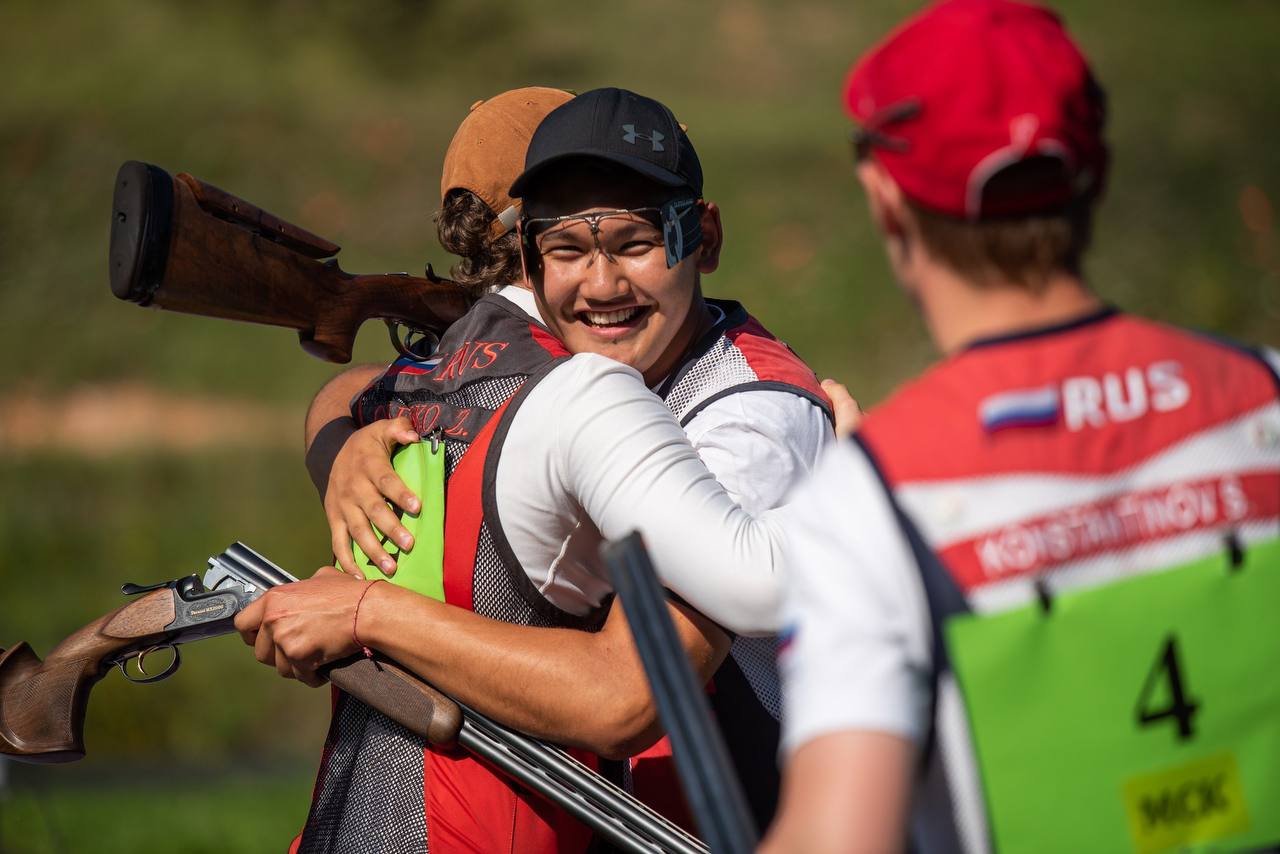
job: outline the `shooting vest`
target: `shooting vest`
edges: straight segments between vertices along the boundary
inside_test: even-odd
[[[832,419],[831,407],[812,370],[791,349],[773,336],[736,301],[708,299],[708,303],[720,319],[701,337],[657,390],[682,426],[687,426],[706,406],[733,394],[754,391],[783,391],[810,401]],[[730,652],[708,686],[710,703],[759,829],[769,826],[776,810],[780,781],[776,758],[780,733],[781,696],[776,661],[777,639],[772,637],[734,638]],[[652,748],[630,761],[632,791],[642,800],[690,830],[694,828],[683,799],[666,737]]]
[[[870,414],[857,438],[877,469],[921,573],[932,626],[934,716],[914,805],[913,842],[919,851],[1130,851],[1148,854],[1207,843],[1226,852],[1280,844],[1280,684],[1273,675],[1280,645],[1273,623],[1280,582],[1280,380],[1259,353],[1107,310],[1063,326],[976,344],[925,374]]]
[[[359,424],[407,415],[423,437],[436,437],[444,454],[445,503],[442,572],[438,579],[414,579],[413,588],[488,617],[522,625],[592,629],[599,627],[603,613],[580,616],[562,611],[538,593],[507,545],[498,520],[493,486],[506,428],[525,397],[541,378],[569,356],[557,339],[506,299],[489,294],[450,327],[427,362],[401,359],[354,401],[351,411]],[[300,852],[413,852],[440,851],[584,851],[591,833],[557,808],[527,793],[461,751],[440,751],[351,696],[338,694]],[[427,440],[409,448],[428,449]]]

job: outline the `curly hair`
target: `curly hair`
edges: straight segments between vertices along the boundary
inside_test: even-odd
[[[490,227],[496,215],[482,199],[466,189],[454,189],[447,194],[437,218],[437,231],[439,240],[444,249],[458,256],[461,260],[451,268],[451,277],[460,285],[477,297],[493,289],[510,284],[522,276],[517,234],[513,230],[496,239],[492,239]]]

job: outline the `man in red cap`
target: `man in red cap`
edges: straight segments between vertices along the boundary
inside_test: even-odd
[[[1226,850],[1270,848],[1280,842],[1280,691],[1272,674],[1280,643],[1270,626],[1280,575],[1280,357],[1132,317],[1103,304],[1087,286],[1080,268],[1106,169],[1103,96],[1083,56],[1052,11],[1009,0],[949,0],[927,8],[860,59],[848,77],[844,101],[857,124],[857,173],[896,277],[919,307],[943,360],[870,413],[855,436],[829,455],[797,497],[789,551],[788,630],[780,660],[785,683],[783,807],[765,847],[772,851],[1101,851],[1157,852],[1198,844]]]

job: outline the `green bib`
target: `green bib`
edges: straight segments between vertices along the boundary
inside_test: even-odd
[[[967,711],[994,844],[999,852],[1096,852],[1235,851],[1280,843],[1280,635],[1275,622],[1280,600],[1280,544],[1280,540],[1250,546],[1238,568],[1220,556],[1086,590],[1056,594],[1047,613],[1038,603],[990,616],[964,615],[950,619],[945,626],[947,647]]]
[[[392,456],[393,468],[404,482],[421,500],[421,510],[415,515],[404,513],[400,520],[414,537],[413,549],[404,553],[384,534],[375,528],[385,550],[398,563],[395,575],[388,577],[353,542],[353,549],[356,561],[367,579],[382,579],[440,601],[444,602],[443,569],[445,470],[444,443],[439,441],[433,451],[431,441],[425,440],[401,447]]]

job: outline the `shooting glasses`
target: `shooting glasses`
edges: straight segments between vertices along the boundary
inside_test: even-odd
[[[590,267],[598,253],[611,263],[622,265],[647,262],[651,252],[659,246],[664,246],[667,269],[671,268],[690,255],[702,241],[701,212],[705,203],[700,199],[685,198],[668,201],[662,205],[571,214],[552,217],[522,217],[520,224],[521,243],[526,255],[526,262],[532,269],[548,258],[583,270]]]

